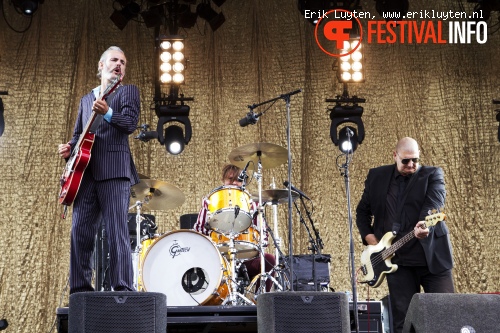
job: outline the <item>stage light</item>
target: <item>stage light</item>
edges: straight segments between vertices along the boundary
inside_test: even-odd
[[[31,16],[38,10],[39,4],[43,4],[43,0],[13,0],[12,2],[15,7],[19,10],[25,15],[27,16]]]
[[[170,36],[166,37],[162,37],[158,40],[159,44],[158,48],[159,52],[159,80],[161,84],[174,84],[179,85],[184,83],[185,78],[184,73],[186,66],[186,60],[184,54],[184,38],[177,36]]]
[[[212,31],[215,31],[222,26],[225,21],[225,17],[222,12],[218,13],[213,9],[211,7],[209,2],[203,2],[199,4],[198,5],[196,9],[196,13],[210,25]]]
[[[182,128],[176,125],[169,125],[165,130],[165,147],[167,151],[171,154],[176,155],[180,153],[184,150],[185,145],[184,138],[184,134]]]
[[[155,109],[158,117],[157,132],[158,136],[158,140],[162,145],[164,144],[168,153],[176,155],[182,152],[191,139],[192,131],[191,123],[189,119],[190,106],[183,104],[179,105],[173,104],[168,104],[166,105],[157,105]],[[184,125],[184,130],[176,124],[169,124],[173,122],[179,123]],[[168,124],[170,125],[163,130],[164,124]]]
[[[155,27],[159,27],[163,23],[163,19],[165,16],[164,9],[163,5],[155,5],[140,13],[147,28]]]
[[[408,0],[376,0],[376,10],[381,16],[385,18],[386,21],[397,21],[403,18],[407,13],[409,8],[409,4]]]
[[[335,146],[338,146],[342,153],[350,153],[354,152],[364,139],[365,134],[364,131],[364,126],[361,117],[363,113],[363,108],[355,103],[352,105],[341,105],[341,98],[336,98],[337,105],[331,109],[330,118],[332,121],[330,129],[330,137]],[[343,126],[339,131],[339,126],[346,123],[355,124],[357,128],[350,125]],[[358,99],[354,96],[352,99],[344,98],[350,102]],[[350,144],[348,141],[348,137],[350,137]]]
[[[344,83],[353,82],[365,82],[364,67],[364,63],[363,46],[361,43],[359,38],[353,38],[348,41],[344,41],[343,48],[338,52],[341,54],[345,54],[345,56],[339,57],[338,76],[339,81]],[[352,51],[353,53],[347,54]]]
[[[119,10],[115,9],[110,18],[117,27],[121,30],[123,30],[129,21],[137,17],[141,10],[140,5],[133,1],[128,2],[126,1],[119,1],[123,7]]]
[[[198,16],[197,12],[192,12],[189,5],[180,5],[180,9],[177,18],[178,19],[177,24],[179,28],[185,28],[187,29],[192,27],[196,24]]]

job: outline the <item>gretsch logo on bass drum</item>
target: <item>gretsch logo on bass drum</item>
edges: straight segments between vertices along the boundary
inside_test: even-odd
[[[174,244],[172,244],[169,250],[170,255],[174,258],[180,254],[184,252],[188,252],[190,251],[190,247],[181,247],[177,242],[177,240],[174,240]]]

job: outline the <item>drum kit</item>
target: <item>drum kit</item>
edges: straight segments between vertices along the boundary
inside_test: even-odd
[[[291,289],[282,264],[278,264],[269,272],[265,272],[264,254],[267,238],[260,236],[269,234],[273,240],[277,258],[283,257],[280,250],[281,240],[278,236],[278,220],[277,205],[288,202],[289,189],[276,189],[273,180],[272,189],[262,190],[262,170],[279,166],[287,162],[287,150],[280,146],[268,143],[255,143],[235,148],[229,155],[229,162],[245,170],[251,162],[254,166],[253,177],[258,183],[258,193],[250,194],[246,189],[246,174],[241,186],[227,185],[216,188],[207,195],[208,202],[207,226],[211,231],[209,237],[195,231],[184,229],[168,232],[161,235],[141,231],[142,209],[165,210],[176,208],[184,203],[185,197],[181,190],[169,183],[140,175],[140,182],[132,187],[129,210],[135,209],[137,238],[136,248],[132,254],[134,266],[134,284],[137,290],[144,291],[161,292],[167,295],[167,306],[226,305],[255,305],[258,295],[265,292],[266,280],[272,280],[272,291],[283,291]],[[243,279],[240,272],[244,261],[256,258],[260,256],[261,272],[250,281]],[[272,205],[274,230],[266,227],[264,221],[264,205]],[[298,192],[292,191],[292,201],[299,197]],[[252,223],[257,215],[257,225]]]

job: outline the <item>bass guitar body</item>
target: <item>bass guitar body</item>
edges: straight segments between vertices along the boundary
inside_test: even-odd
[[[361,276],[358,276],[358,282],[365,283],[374,288],[378,287],[383,281],[386,274],[392,273],[398,269],[397,264],[393,264],[391,260],[394,255],[394,253],[388,257],[384,256],[383,251],[384,251],[391,246],[392,241],[395,237],[394,233],[388,232],[382,238],[380,242],[376,245],[368,245],[361,255]]]

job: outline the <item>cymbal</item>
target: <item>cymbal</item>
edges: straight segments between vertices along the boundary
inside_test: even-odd
[[[260,159],[262,164],[262,168],[267,169],[273,168],[284,164],[288,159],[288,153],[287,149],[275,144],[267,143],[252,143],[233,149],[229,155],[229,160],[235,165],[241,168],[245,166],[248,161],[253,161],[256,167],[260,155]]]
[[[175,208],[183,204],[185,200],[185,196],[179,188],[169,183],[160,180],[148,179],[140,179],[140,182],[132,187],[131,190],[130,205],[134,205],[138,200],[143,202],[142,207],[151,210],[167,210]]]
[[[267,190],[263,190],[262,193],[262,201],[265,202],[276,202],[279,204],[288,202],[288,189],[269,189]],[[292,190],[291,192],[292,196],[292,201],[294,201],[300,196],[297,192]],[[251,198],[255,201],[258,201],[259,197],[257,192],[257,194],[252,194]]]

